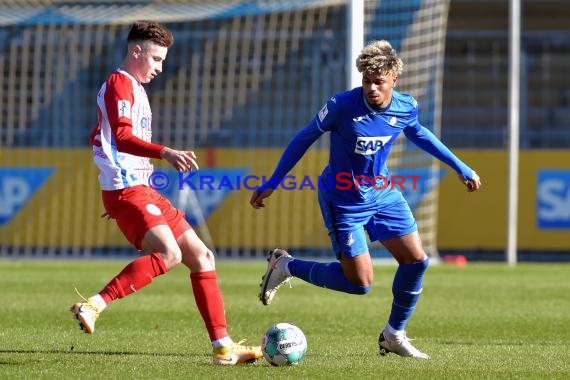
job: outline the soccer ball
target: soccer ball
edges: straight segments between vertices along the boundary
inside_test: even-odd
[[[305,335],[297,326],[287,323],[278,323],[271,326],[266,332],[263,337],[261,346],[264,357],[272,366],[292,365],[296,365],[300,363],[304,356],[307,350],[307,341]]]

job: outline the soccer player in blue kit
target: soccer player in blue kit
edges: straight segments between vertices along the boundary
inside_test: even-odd
[[[264,306],[271,303],[279,287],[293,276],[320,287],[357,295],[368,294],[373,282],[373,267],[365,236],[366,230],[371,241],[380,241],[399,264],[392,285],[393,300],[388,322],[378,338],[378,342],[381,356],[391,352],[401,356],[429,359],[428,355],[415,348],[406,335],[405,328],[421,294],[424,274],[429,264],[429,258],[424,251],[413,214],[401,193],[389,183],[390,177],[386,162],[392,145],[401,132],[416,145],[452,168],[469,192],[479,190],[481,182],[477,173],[459,159],[434,135],[419,123],[417,102],[412,96],[394,91],[397,81],[404,64],[388,41],[372,41],[363,48],[356,61],[357,68],[362,74],[362,86],[334,95],[304,129],[300,130],[288,145],[270,179],[252,194],[250,204],[257,209],[264,207],[264,199],[270,196],[284,177],[302,157],[309,147],[325,132],[330,132],[330,151],[329,162],[320,176],[332,183],[319,187],[318,197],[321,210],[338,261],[326,263],[298,259],[281,249],[275,249],[269,253],[267,270],[263,277],[259,296]],[[347,178],[352,179],[352,186],[346,186]]]

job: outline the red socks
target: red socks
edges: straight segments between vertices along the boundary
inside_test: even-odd
[[[103,299],[107,305],[112,301],[118,298],[122,298],[134,292],[139,290],[150,283],[154,278],[167,272],[166,266],[160,254],[154,252],[149,255],[140,257],[130,263],[114,278],[109,282],[99,294]]]
[[[214,341],[228,336],[224,305],[222,295],[218,285],[216,271],[191,273],[190,276],[194,295],[197,306],[203,319],[211,341]]]
[[[222,295],[217,282],[217,272],[215,270],[205,272],[191,273],[190,277],[196,304],[203,319],[211,341],[217,340],[228,336],[224,305]],[[103,299],[107,305],[116,299],[123,298],[147,285],[156,277],[167,272],[165,264],[160,254],[154,252],[149,255],[140,257],[130,263],[114,278],[109,282],[99,294]]]

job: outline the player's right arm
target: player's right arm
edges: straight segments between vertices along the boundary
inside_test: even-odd
[[[290,142],[285,149],[278,164],[269,180],[261,185],[258,189],[254,191],[250,199],[250,203],[254,208],[258,209],[264,206],[263,200],[271,195],[281,182],[285,176],[296,164],[302,157],[308,149],[323,133],[332,129],[334,125],[334,116],[336,113],[336,102],[332,97],[307,126],[298,132]]]
[[[289,143],[283,153],[277,166],[269,180],[261,185],[258,189],[254,191],[249,202],[254,208],[258,209],[264,206],[263,200],[271,195],[285,176],[295,165],[299,161],[310,146],[321,136],[323,132],[319,130],[314,119],[310,124],[296,134],[294,138]]]

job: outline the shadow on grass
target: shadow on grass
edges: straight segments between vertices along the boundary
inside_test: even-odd
[[[444,345],[460,345],[469,346],[473,345],[482,346],[519,346],[528,345],[528,343],[526,342],[505,342],[503,341],[499,342],[495,342],[491,341],[484,343],[472,341],[459,341],[445,340],[447,341],[442,341],[437,343]]]
[[[67,354],[90,355],[130,356],[141,356],[164,357],[184,357],[189,355],[186,353],[167,353],[163,352],[159,353],[155,352],[145,352],[123,351],[76,351],[72,345],[69,350],[59,349],[47,350],[5,349],[0,349],[0,354],[4,353],[9,354]],[[0,364],[11,364],[9,363],[0,362]]]

